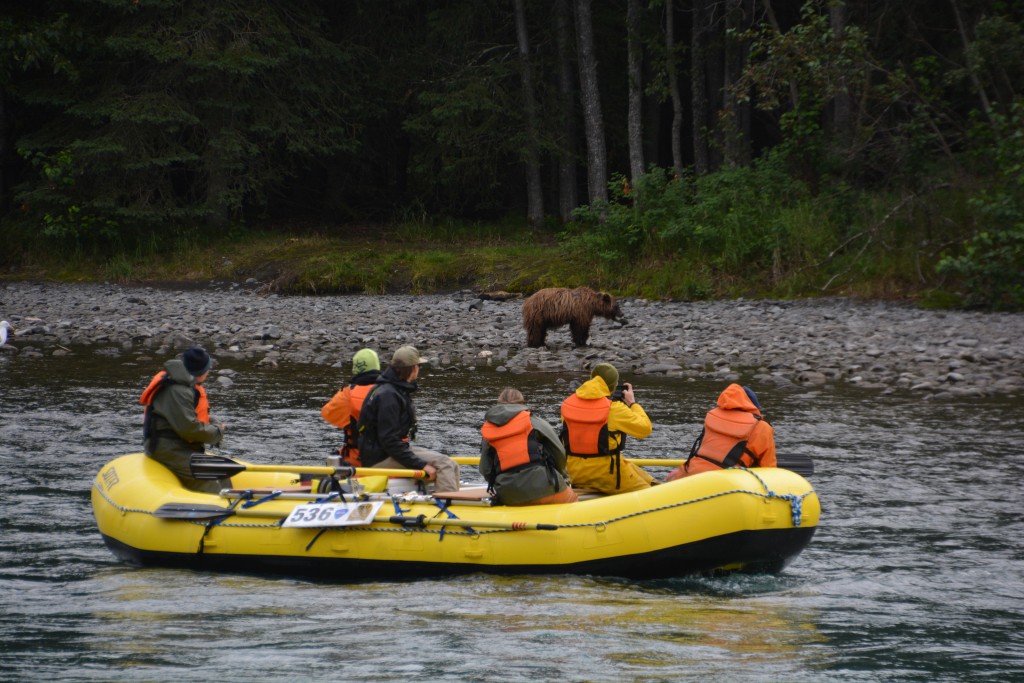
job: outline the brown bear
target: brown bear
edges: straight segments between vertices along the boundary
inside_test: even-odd
[[[569,323],[573,343],[577,347],[586,346],[593,316],[598,315],[611,320],[626,321],[617,302],[613,296],[607,293],[595,291],[588,287],[582,286],[574,289],[564,288],[546,288],[538,291],[524,301],[522,309],[523,325],[527,333],[527,342],[529,347],[542,347],[545,343],[546,332]]]

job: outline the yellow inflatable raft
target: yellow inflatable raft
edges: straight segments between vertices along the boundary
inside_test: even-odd
[[[298,478],[295,473],[247,471],[232,476],[232,488],[215,495],[186,490],[172,472],[142,454],[129,454],[104,465],[93,483],[92,504],[99,531],[115,557],[141,565],[184,566],[202,569],[324,576],[338,579],[405,578],[477,572],[512,574],[560,573],[616,576],[643,579],[722,571],[776,572],[788,565],[812,539],[821,509],[814,488],[802,476],[784,469],[734,469],[701,474],[631,493],[586,499],[573,504],[520,507],[493,506],[484,496],[463,492],[463,500],[412,493],[306,494],[291,491]]]

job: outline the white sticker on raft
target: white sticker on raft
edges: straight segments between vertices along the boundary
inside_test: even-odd
[[[352,503],[310,503],[297,506],[289,515],[282,526],[285,527],[314,528],[333,527],[371,524],[378,510],[383,506],[383,501],[371,501]]]

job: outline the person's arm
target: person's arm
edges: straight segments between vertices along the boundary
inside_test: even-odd
[[[223,431],[220,425],[201,422],[196,416],[194,395],[192,389],[184,386],[171,386],[163,393],[167,394],[167,409],[160,412],[181,439],[190,443],[215,444],[220,442],[223,437]]]
[[[492,474],[496,474],[497,466],[495,459],[492,455],[490,444],[486,439],[481,439],[481,444],[480,457],[478,467],[480,474],[484,477],[485,481],[490,481]]]
[[[405,467],[411,469],[423,469],[428,464],[413,454],[408,441],[404,440],[407,435],[403,427],[401,418],[405,408],[404,403],[396,392],[389,392],[378,397],[377,414],[377,440],[383,453],[389,457],[399,462]]]
[[[762,419],[757,424],[748,438],[747,446],[749,450],[759,457],[759,467],[777,467],[777,461],[774,435],[774,431],[771,425]]]
[[[543,442],[545,450],[551,457],[556,469],[565,476],[568,477],[566,466],[566,454],[562,443],[556,431],[551,425],[541,418],[531,416],[531,420],[533,427],[537,432]]]
[[[608,427],[609,431],[619,431],[635,438],[642,439],[650,435],[653,430],[652,422],[642,407],[634,401],[629,405],[623,402],[613,401],[610,409]]]
[[[350,413],[350,390],[348,386],[345,386],[334,395],[327,404],[324,405],[321,411],[322,418],[329,423],[341,429],[346,429],[351,418]]]

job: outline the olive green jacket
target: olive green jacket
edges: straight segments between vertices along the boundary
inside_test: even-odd
[[[482,439],[480,459],[478,469],[488,482],[495,473],[495,491],[500,502],[507,504],[517,504],[531,501],[560,492],[569,486],[568,476],[566,472],[566,454],[557,433],[552,426],[542,419],[531,414],[531,424],[542,445],[551,466],[539,463],[510,472],[500,473],[500,464],[496,455],[486,440]],[[512,404],[499,404],[490,408],[485,415],[485,420],[501,427],[526,408],[522,405]]]
[[[151,408],[153,412],[152,433],[149,438],[144,439],[145,454],[162,463],[172,471],[189,487],[212,490],[219,487],[216,482],[202,482],[192,479],[189,465],[192,454],[205,452],[205,444],[219,444],[224,436],[219,426],[202,422],[197,418],[196,411],[197,394],[195,388],[195,378],[186,370],[180,358],[167,361],[164,367],[171,381],[153,397]]]

